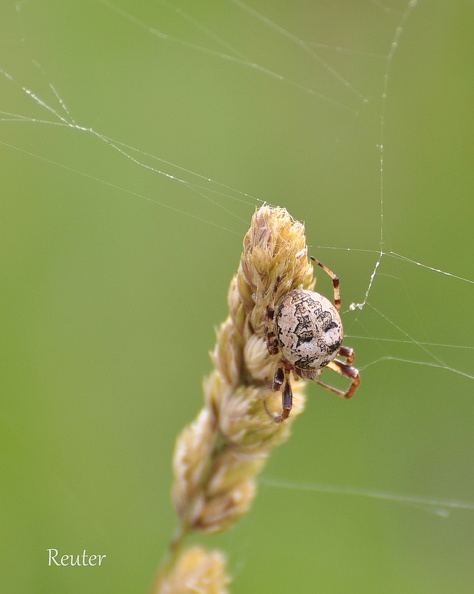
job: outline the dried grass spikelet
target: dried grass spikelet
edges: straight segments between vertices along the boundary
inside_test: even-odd
[[[226,586],[230,583],[230,579],[226,574],[226,560],[224,555],[218,551],[206,551],[200,547],[194,546],[184,551],[180,557],[173,570],[162,582],[160,590],[160,594],[188,594],[195,593],[218,594],[229,594]]]
[[[256,492],[255,478],[274,447],[288,438],[292,423],[303,410],[305,401],[303,380],[293,382],[293,407],[291,416],[284,423],[276,424],[265,409],[271,412],[281,411],[281,393],[271,389],[278,357],[268,354],[265,337],[266,309],[293,288],[314,289],[313,266],[308,261],[303,224],[293,220],[285,209],[263,206],[255,212],[249,230],[244,239],[244,248],[237,274],[232,279],[228,295],[229,315],[217,331],[216,346],[211,356],[215,369],[204,381],[204,405],[196,419],[181,432],[176,443],[173,465],[174,474],[173,501],[180,520],[180,534],[184,535],[188,532],[215,533],[226,529],[248,511]],[[202,592],[215,592],[204,588]]]

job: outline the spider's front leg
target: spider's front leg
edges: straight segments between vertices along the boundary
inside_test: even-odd
[[[274,307],[269,305],[266,309],[265,332],[267,348],[270,355],[276,355],[279,351],[279,347],[278,340],[275,334],[274,329]]]
[[[285,420],[289,417],[292,407],[292,395],[293,397],[290,381],[290,368],[289,370],[281,360],[274,375],[272,387],[274,391],[278,391],[282,389],[282,412],[273,414],[268,410],[265,402],[265,408],[270,417],[277,423],[279,423]]]
[[[266,340],[267,348],[270,355],[276,355],[280,351],[278,339],[275,333],[274,321],[275,315],[275,297],[280,285],[281,280],[280,276],[277,276],[273,289],[273,295],[271,299],[270,305],[267,306],[265,312],[265,320],[264,329]]]
[[[268,414],[276,423],[280,423],[289,417],[292,406],[292,391],[290,383],[290,376],[291,368],[285,360],[281,358],[273,378],[272,389],[276,392],[282,390],[282,412],[273,414],[268,409],[266,403],[264,403],[265,409]],[[275,305],[273,299],[272,303],[266,307],[265,325],[264,329],[266,340],[267,349],[270,355],[277,355],[280,351],[280,347],[278,338],[275,332]],[[278,275],[273,291],[275,298],[280,282],[280,278]]]

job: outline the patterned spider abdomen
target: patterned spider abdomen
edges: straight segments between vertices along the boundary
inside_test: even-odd
[[[305,370],[321,369],[335,358],[343,339],[343,330],[341,318],[333,304],[325,297],[315,292],[302,289],[298,289],[288,292],[280,303],[275,313],[274,324],[274,331],[279,343],[282,354],[288,362],[297,368]]]

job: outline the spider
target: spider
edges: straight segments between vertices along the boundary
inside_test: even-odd
[[[360,384],[359,371],[352,366],[355,356],[353,349],[342,345],[343,335],[342,322],[339,313],[341,302],[338,277],[316,258],[311,257],[312,261],[319,265],[329,276],[332,280],[334,291],[334,305],[325,297],[319,293],[304,289],[294,289],[285,294],[278,303],[268,306],[266,312],[265,334],[268,352],[272,355],[281,354],[273,380],[273,391],[282,390],[282,412],[275,415],[269,413],[275,422],[280,423],[289,417],[292,406],[292,391],[290,381],[291,372],[304,379],[310,379],[343,398],[349,399],[353,396]],[[351,383],[348,389],[344,391],[321,382],[317,379],[326,367],[350,379]],[[277,292],[281,280],[278,276],[274,291]]]

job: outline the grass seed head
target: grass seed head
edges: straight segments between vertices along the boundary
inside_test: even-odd
[[[177,439],[173,465],[175,477],[173,496],[176,510],[184,525],[199,532],[218,532],[227,528],[248,511],[256,491],[255,478],[273,448],[288,438],[292,423],[304,409],[304,381],[293,382],[293,415],[284,423],[276,424],[268,413],[281,409],[281,393],[272,391],[272,381],[278,357],[269,354],[265,340],[265,322],[268,308],[293,288],[314,288],[313,268],[308,259],[303,225],[292,219],[285,209],[263,206],[255,212],[249,230],[244,239],[244,247],[237,274],[232,279],[228,295],[229,316],[217,330],[216,345],[211,355],[215,369],[204,382],[204,406],[195,421],[185,428]]]

